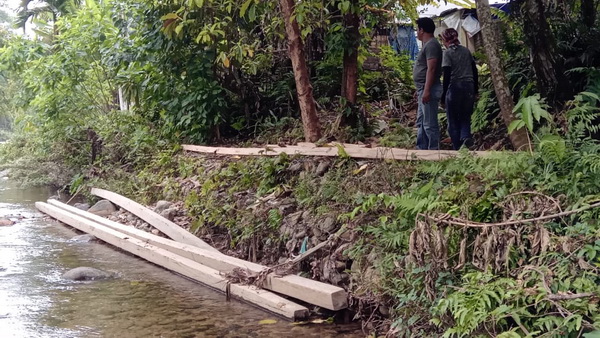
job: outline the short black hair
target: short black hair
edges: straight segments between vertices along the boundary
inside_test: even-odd
[[[431,18],[425,17],[421,18],[419,18],[416,22],[419,30],[420,29],[422,28],[424,32],[433,34],[435,30],[435,25],[434,21]]]

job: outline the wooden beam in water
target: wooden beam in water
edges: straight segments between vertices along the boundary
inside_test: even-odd
[[[232,272],[236,267],[253,274],[257,274],[267,269],[265,266],[228,256],[218,252],[216,253],[192,246],[166,239],[132,227],[118,223],[68,205],[56,200],[49,200],[48,203],[69,212],[89,219],[102,225],[129,235],[150,244],[169,251],[222,272]],[[331,310],[337,311],[347,307],[347,294],[343,288],[294,275],[278,276],[270,272],[266,277],[263,287],[270,290]]]
[[[75,215],[63,209],[41,202],[36,202],[36,206],[41,212],[45,213],[58,220],[82,231],[93,235],[107,243],[129,252],[148,261],[183,275],[211,287],[225,292],[229,291],[231,295],[289,319],[294,320],[305,319],[308,315],[308,309],[268,291],[238,284],[231,284],[222,276],[218,270],[207,267],[190,259],[183,257],[122,232],[114,230],[85,218]]]

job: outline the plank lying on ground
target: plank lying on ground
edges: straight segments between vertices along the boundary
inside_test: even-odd
[[[107,243],[115,246],[158,265],[225,292],[229,288],[230,294],[272,312],[293,320],[302,319],[308,317],[308,309],[283,298],[268,291],[238,284],[227,284],[226,280],[218,271],[143,241],[121,232],[109,228],[82,217],[73,214],[63,209],[41,202],[36,202],[36,207],[41,211],[60,221],[80,230],[93,235]]]
[[[275,147],[269,146],[262,148],[241,148],[213,147],[190,145],[182,145],[183,149],[187,151],[220,155],[261,156],[277,156],[283,153],[290,155],[319,156],[338,157],[340,151],[337,146],[295,146]],[[428,160],[433,161],[442,160],[458,156],[459,152],[448,150],[420,150],[377,147],[373,148],[357,147],[343,147],[345,155],[355,158],[372,159],[409,160]],[[470,153],[480,156],[486,156],[489,152],[478,151]]]
[[[235,268],[241,268],[255,274],[263,271],[266,267],[255,263],[249,262],[219,253],[210,252],[196,247],[180,243],[145,232],[136,228],[121,224],[51,199],[48,203],[76,215],[84,217],[110,228],[124,233],[155,246],[168,250],[183,257],[187,258],[222,272],[230,272]],[[278,277],[273,273],[269,273],[266,278],[264,288],[331,310],[340,310],[347,307],[347,295],[344,289],[328,284],[293,275]]]
[[[314,143],[306,142],[299,142],[298,141],[297,146],[302,147],[336,147],[339,145],[344,147],[345,148],[352,148],[350,147],[359,148],[370,148],[369,145],[363,144],[340,143],[338,142],[330,142],[318,145]]]
[[[153,211],[134,201],[118,194],[105,190],[96,188],[92,188],[91,192],[92,194],[106,199],[114,203],[127,210],[156,228],[175,241],[192,245],[211,251],[218,252],[218,250],[214,248],[194,235],[172,222]]]

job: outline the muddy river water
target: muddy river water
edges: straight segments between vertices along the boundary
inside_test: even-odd
[[[80,243],[69,240],[79,234],[73,229],[43,217],[35,210],[34,202],[46,200],[50,193],[47,189],[19,189],[4,178],[0,178],[0,217],[25,217],[12,226],[0,227],[0,337],[257,337],[358,337],[365,336],[353,328],[326,324],[296,325],[246,304],[235,301],[226,302],[223,295],[107,245],[99,243]],[[80,266],[87,266],[118,273],[120,278],[106,281],[88,282],[64,281],[61,276],[65,271]],[[260,323],[266,319],[275,319],[269,324]]]

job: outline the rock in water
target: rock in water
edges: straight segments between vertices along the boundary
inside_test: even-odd
[[[107,200],[101,200],[98,202],[87,211],[90,212],[99,216],[103,216],[104,217],[109,215],[117,211],[116,207],[109,201]]]
[[[15,224],[15,222],[9,219],[5,218],[0,218],[0,226],[10,226],[14,224]]]
[[[88,281],[109,279],[115,277],[114,274],[97,269],[89,267],[79,267],[68,271],[61,276],[65,279],[76,281]]]
[[[69,242],[88,243],[93,241],[97,239],[96,237],[90,234],[85,234],[81,235],[75,236],[69,240]]]

